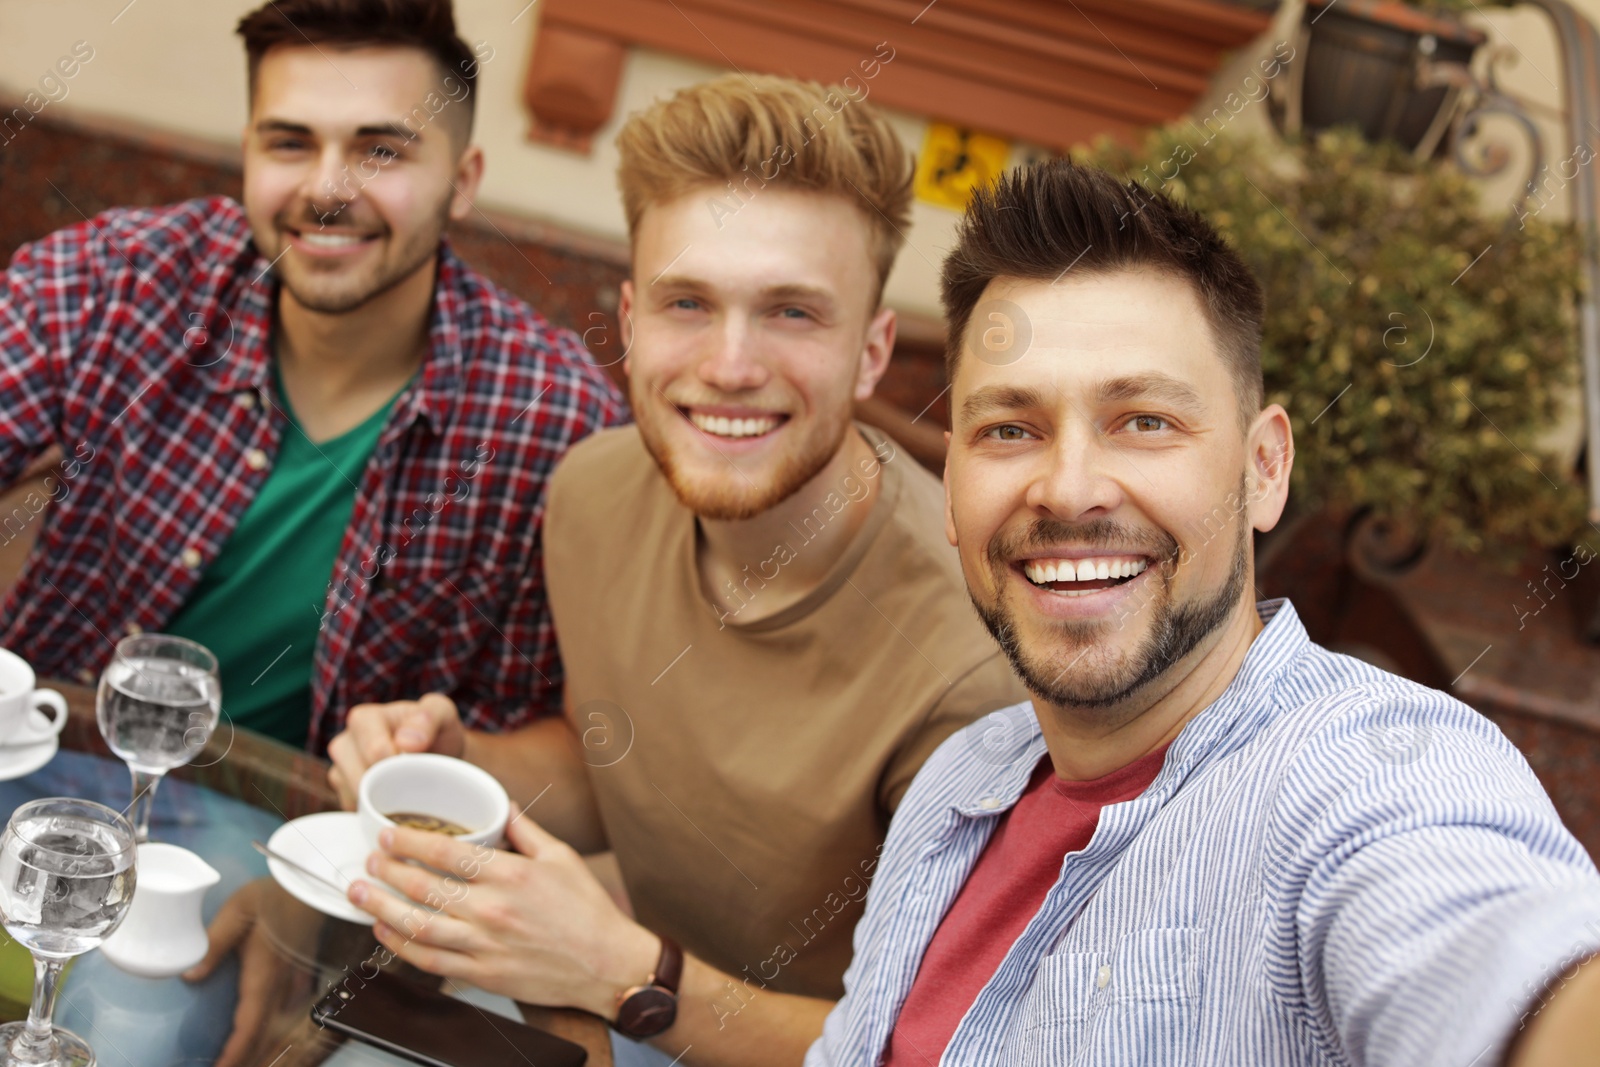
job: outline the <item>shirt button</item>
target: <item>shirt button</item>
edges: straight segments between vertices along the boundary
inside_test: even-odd
[[[90,668],[81,668],[76,673],[77,680],[82,684],[89,685],[95,683],[95,674]]]
[[[257,449],[250,449],[245,456],[245,463],[252,470],[259,471],[265,468],[268,464],[268,458],[264,451]]]
[[[1109,965],[1102,965],[1099,969],[1096,978],[1096,987],[1103,990],[1109,983],[1111,975],[1111,970]]]
[[[247,391],[243,391],[235,395],[234,402],[243,409],[250,410],[255,406],[256,400],[254,393]]]
[[[984,797],[979,802],[979,807],[985,810],[995,810],[1001,806],[1001,799],[994,797]]]
[[[183,550],[180,558],[183,565],[187,568],[192,570],[198,568],[202,561],[202,556],[199,550],[193,547],[190,547]]]
[[[131,636],[141,635],[144,632],[142,626],[136,623],[129,623],[125,628],[125,634]]]

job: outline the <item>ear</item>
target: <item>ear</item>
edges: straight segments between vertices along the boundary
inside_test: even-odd
[[[472,211],[484,171],[484,156],[481,146],[472,143],[464,150],[456,163],[453,177],[455,191],[450,203],[449,213],[450,219],[461,220]]]
[[[630,355],[633,342],[633,330],[632,313],[634,298],[634,291],[631,279],[624,279],[619,288],[619,300],[617,313],[624,354],[622,366],[625,375],[631,377],[631,360]]]
[[[952,546],[959,547],[953,513],[953,506],[950,494],[950,461],[949,456],[951,436],[951,431],[945,431],[944,436],[946,447],[946,460],[942,475],[942,480],[945,497],[945,507],[944,512],[946,538]]]
[[[1281,517],[1286,505],[1291,479],[1294,445],[1289,417],[1281,405],[1271,404],[1257,416],[1247,436],[1246,478],[1248,491],[1248,517],[1253,529],[1263,532],[1273,529]]]
[[[860,401],[868,399],[872,396],[877,384],[887,369],[894,345],[897,327],[896,313],[890,308],[881,308],[869,323],[854,391],[854,399]]]

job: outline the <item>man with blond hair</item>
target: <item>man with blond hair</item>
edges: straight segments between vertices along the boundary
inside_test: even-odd
[[[474,852],[441,835],[395,830],[368,868],[415,899],[452,900],[434,917],[360,881],[349,897],[378,917],[374,932],[387,950],[420,967],[532,1003],[583,1007],[656,1048],[619,1042],[619,1062],[799,1063],[840,991],[853,931],[890,815],[926,756],[961,725],[1021,699],[1023,692],[966,603],[957,556],[942,539],[940,484],[880,433],[851,422],[852,403],[870,397],[891,356],[897,321],[880,296],[908,220],[911,160],[890,126],[857,92],[768,77],[727,76],[686,90],[634,117],[620,133],[620,179],[634,253],[620,308],[635,426],[602,434],[572,452],[553,478],[544,535],[547,580],[566,676],[565,715],[500,737],[465,729],[447,698],[354,709],[347,732],[331,742],[335,784],[349,801],[365,767],[400,750],[462,755],[492,771],[531,813],[508,826],[515,854],[468,866]],[[624,916],[578,856],[612,848],[635,915]],[[474,874],[465,893],[406,860]]]

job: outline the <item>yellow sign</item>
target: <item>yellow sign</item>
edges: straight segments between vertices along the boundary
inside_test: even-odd
[[[1006,169],[1011,147],[1008,140],[936,122],[929,124],[918,160],[914,180],[914,193],[919,200],[959,211],[964,211],[973,191],[992,182]]]

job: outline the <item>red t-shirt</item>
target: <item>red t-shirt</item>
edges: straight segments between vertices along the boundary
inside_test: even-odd
[[[1163,746],[1131,764],[1094,781],[1070,782],[1057,779],[1048,755],[1041,760],[1024,794],[1000,822],[924,953],[916,979],[899,1014],[884,1062],[885,1067],[930,1067],[940,1060],[960,1021],[1059,879],[1063,858],[1088,846],[1103,807],[1138,797],[1159,774],[1167,747]]]

